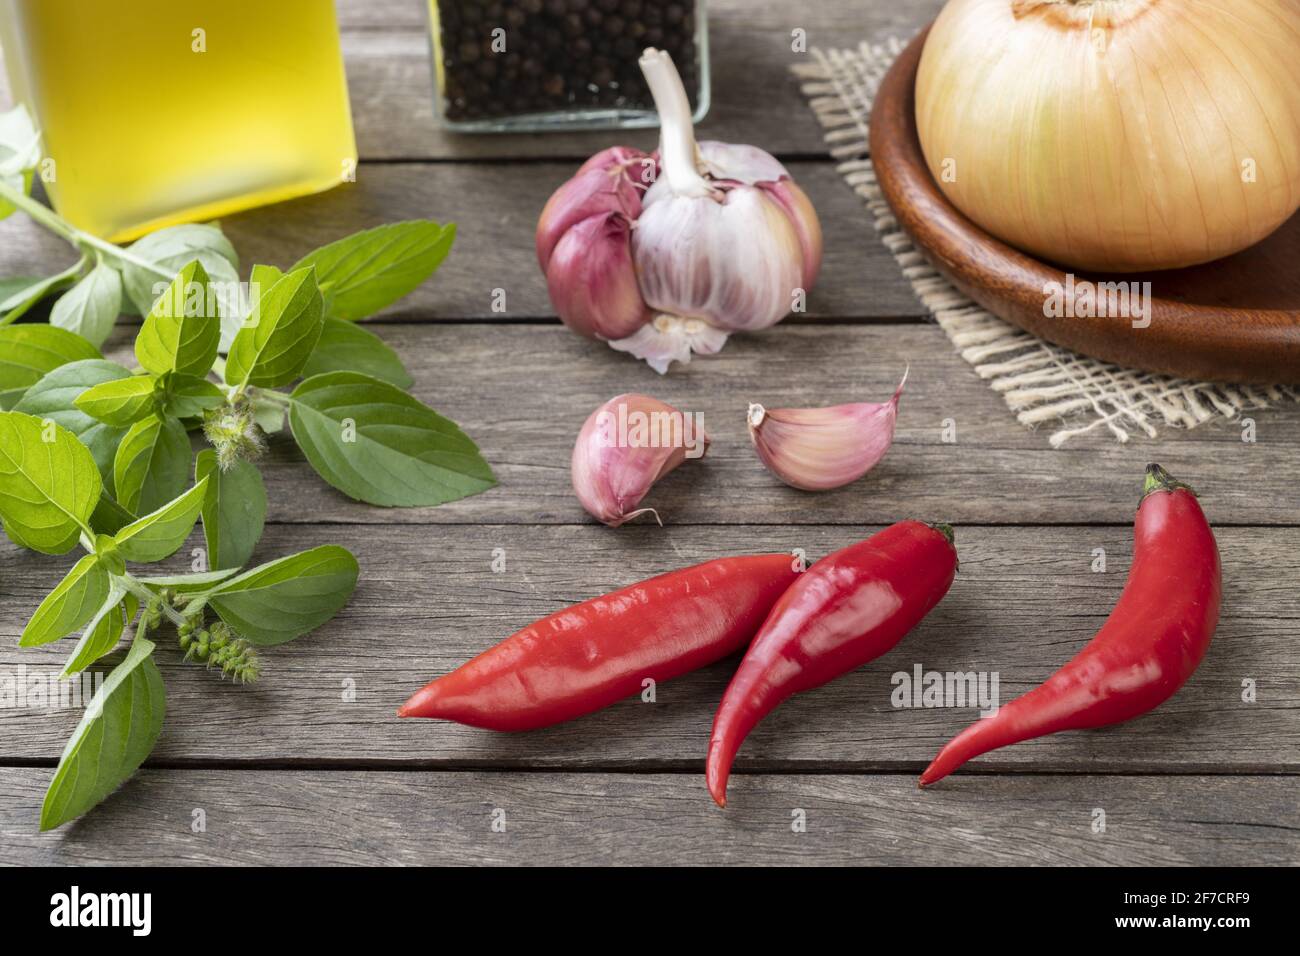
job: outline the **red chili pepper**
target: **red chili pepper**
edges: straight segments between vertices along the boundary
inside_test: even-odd
[[[952,583],[958,562],[950,528],[906,520],[816,562],[778,600],[751,645],[723,697],[713,725],[706,768],[706,783],[718,806],[725,806],[725,790],[732,762],[746,736],[759,721],[789,696],[821,685],[889,651],[943,598]]]
[[[746,645],[776,601],[797,576],[794,559],[786,554],[723,558],[673,572],[576,605],[539,620],[414,694],[398,711],[399,716],[440,718],[494,730],[513,731],[536,729],[588,714],[642,690],[645,678],[661,682],[719,660]]]
[[[1135,524],[1134,560],[1122,594],[1104,625],[1081,652],[1038,687],[964,730],[941,750],[919,780],[923,787],[940,780],[968,760],[993,749],[1064,730],[1092,728],[1124,722],[1151,711],[1175,693],[1194,672],[1206,653],[1218,622],[1221,591],[1220,561],[1215,539],[1193,491],[1156,465],[1149,465]]]

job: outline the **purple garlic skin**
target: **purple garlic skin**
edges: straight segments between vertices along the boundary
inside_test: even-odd
[[[855,403],[821,408],[769,410],[758,404],[750,405],[747,418],[751,439],[763,464],[785,483],[800,490],[823,491],[841,487],[859,479],[879,463],[892,445],[899,402],[907,376],[906,371],[892,398],[885,403]]]
[[[661,118],[661,148],[652,156],[627,147],[613,147],[593,156],[548,201],[537,227],[537,252],[557,314],[574,330],[643,359],[663,374],[673,361],[688,362],[693,354],[716,354],[732,332],[766,329],[799,307],[819,275],[823,251],[822,229],[811,203],[777,159],[755,146],[695,141],[689,103],[670,57],[649,49],[640,60]]]
[[[588,513],[612,528],[642,514],[652,513],[658,521],[658,513],[652,508],[639,508],[641,501],[658,480],[689,459],[703,457],[711,440],[696,420],[668,404],[648,396],[630,393],[617,396],[593,411],[581,429],[573,451],[571,467],[572,483],[579,501]]]

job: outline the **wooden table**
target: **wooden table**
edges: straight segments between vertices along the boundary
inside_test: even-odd
[[[914,30],[940,2],[713,0],[714,105],[704,136],[764,145],[784,159],[819,209],[828,239],[824,273],[805,317],[732,342],[720,356],[666,376],[566,332],[553,317],[532,252],[532,227],[547,194],[610,134],[455,138],[432,126],[424,14],[417,0],[348,0],[339,5],[363,166],[353,187],[232,218],[225,225],[244,261],[287,265],[308,248],[363,227],[416,215],[459,223],[456,250],[433,281],[369,326],[400,351],[416,380],[415,394],[465,426],[497,469],[499,489],[440,509],[382,510],[350,502],[315,478],[286,439],[276,439],[264,467],[272,509],[259,557],[333,541],[355,549],[364,573],[351,604],[322,631],[268,654],[266,677],[252,688],[229,687],[161,648],[169,711],[160,744],[140,774],[88,817],[53,834],[37,834],[39,800],[78,713],[0,710],[0,862],[191,863],[1295,863],[1300,857],[1300,556],[1300,414],[1293,408],[1255,414],[1257,442],[1243,443],[1241,428],[1220,425],[1121,446],[1100,432],[1057,449],[1019,424],[929,322],[822,147],[819,131],[788,72],[792,28],[825,47]],[[893,654],[781,707],[743,748],[726,812],[712,806],[701,777],[710,720],[733,664],[721,664],[661,686],[654,705],[634,699],[570,724],[518,737],[393,717],[407,693],[548,611],[661,572],[728,553],[803,548],[815,558],[906,516],[956,523],[962,569],[949,597]],[[1091,637],[1120,591],[1131,557],[1131,522],[1147,460],[1196,484],[1222,544],[1226,610],[1208,659],[1186,688],[1154,714],[1121,728],[1046,738],[992,754],[928,793],[916,790],[917,772],[975,710],[892,708],[890,675],[903,670],[998,671],[1004,701],[1036,685]],[[679,470],[654,491],[667,526],[598,527],[580,510],[569,488],[568,459],[576,429],[595,405],[625,390],[646,391],[704,416],[715,445],[704,463]],[[810,496],[780,486],[757,465],[743,427],[747,402],[790,407],[886,397],[910,361],[895,448],[868,479],[836,492]],[[25,619],[68,560],[37,557],[0,544],[0,669],[58,667],[67,646],[20,652],[15,645]],[[50,271],[69,251],[17,216],[0,226],[0,275]],[[492,313],[495,288],[506,289],[508,312]],[[943,442],[943,420],[956,421],[957,442]],[[1092,573],[1096,548],[1107,553],[1107,572]],[[505,549],[505,572],[492,571],[494,549]],[[616,137],[646,147],[653,132]],[[128,333],[109,350],[125,359]]]

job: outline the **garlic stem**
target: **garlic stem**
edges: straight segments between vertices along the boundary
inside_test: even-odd
[[[661,166],[673,193],[680,196],[703,197],[712,195],[713,189],[699,171],[691,108],[684,86],[669,54],[652,48],[647,48],[638,61],[654,100],[661,124],[660,155]]]

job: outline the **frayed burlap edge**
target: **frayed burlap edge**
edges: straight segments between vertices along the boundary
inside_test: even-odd
[[[1059,447],[1071,438],[1104,427],[1121,443],[1129,440],[1133,431],[1155,438],[1158,424],[1190,429],[1210,421],[1236,421],[1246,411],[1265,408],[1277,402],[1300,401],[1300,391],[1289,387],[1266,387],[1197,382],[1133,370],[1086,357],[1034,337],[990,313],[966,297],[929,264],[901,228],[881,194],[868,152],[868,123],[876,90],[886,71],[908,41],[892,37],[881,44],[862,43],[857,49],[811,51],[811,62],[792,67],[825,133],[825,140],[845,180],[865,202],[881,239],[896,259],[922,303],[931,312],[962,358],[999,393],[1022,424],[1033,427],[1052,422],[1051,446]]]

